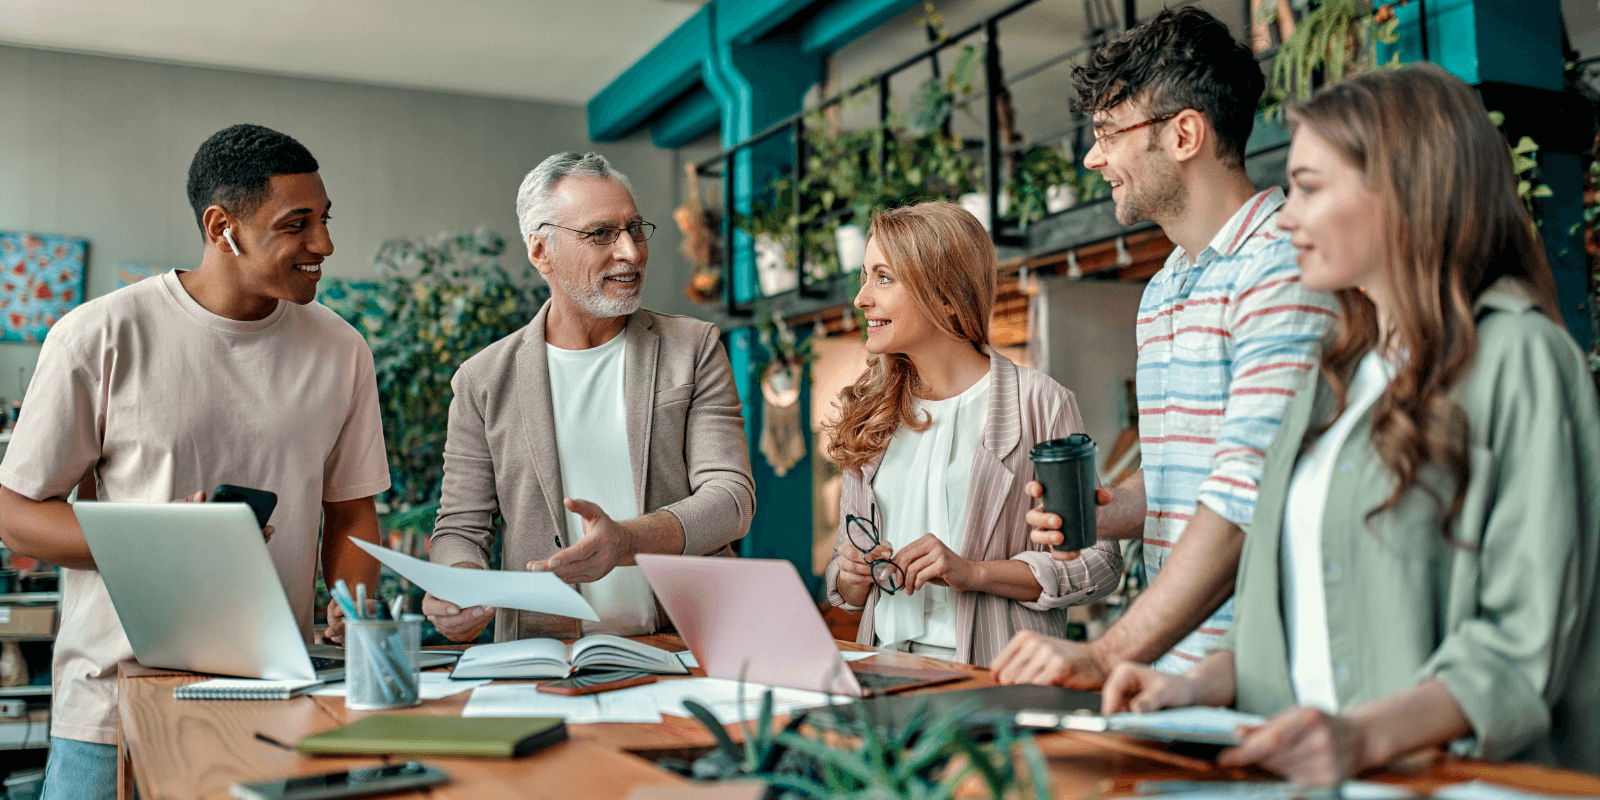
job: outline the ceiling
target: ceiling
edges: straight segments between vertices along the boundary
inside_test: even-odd
[[[222,4],[197,0],[0,0],[0,43],[196,65],[383,85],[574,104],[584,103],[699,9],[705,0],[448,0],[234,0]]]

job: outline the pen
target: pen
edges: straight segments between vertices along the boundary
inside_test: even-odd
[[[346,616],[352,619],[359,619],[347,586],[343,579],[339,579],[329,593],[345,612]]]
[[[366,597],[366,587],[364,583],[358,583],[356,589],[356,607],[359,618],[366,619],[367,608]]]
[[[264,742],[293,752],[296,748],[264,733],[260,732],[256,732],[253,737]]]

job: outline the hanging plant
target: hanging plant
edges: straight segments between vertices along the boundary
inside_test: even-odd
[[[1334,82],[1377,66],[1375,43],[1393,44],[1399,40],[1396,31],[1398,22],[1390,5],[1382,5],[1375,11],[1371,4],[1360,0],[1324,0],[1298,21],[1291,36],[1283,41],[1274,59],[1265,116],[1269,119],[1281,118],[1285,102],[1309,98],[1317,86]],[[1257,19],[1267,23],[1276,21],[1279,4],[1266,3]],[[1382,68],[1396,68],[1400,65],[1397,53]]]

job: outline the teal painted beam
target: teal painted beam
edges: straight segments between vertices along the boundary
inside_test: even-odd
[[[800,33],[800,48],[803,52],[816,55],[827,55],[883,24],[905,10],[917,4],[917,0],[837,0],[824,8],[802,27]]]
[[[813,0],[739,0],[732,2],[725,0],[712,0],[707,6],[715,8],[717,40],[738,45],[750,45],[813,4]]]
[[[701,79],[701,66],[711,47],[710,20],[712,7],[708,4],[686,21],[590,100],[587,107],[590,139],[599,142],[613,141],[626,136]]]
[[[686,145],[704,135],[719,128],[722,110],[715,96],[703,87],[690,93],[662,115],[651,127],[652,142],[659,148],[675,149]]]

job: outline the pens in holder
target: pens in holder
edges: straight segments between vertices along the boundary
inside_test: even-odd
[[[361,617],[357,610],[346,583],[343,579],[338,579],[335,584],[330,594],[343,610],[349,619],[360,619]]]

